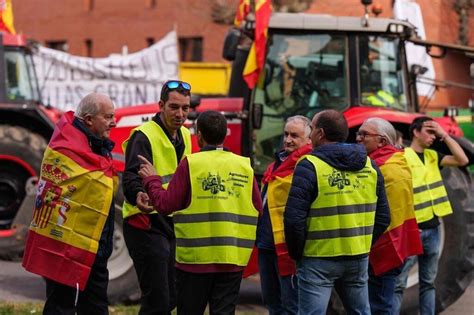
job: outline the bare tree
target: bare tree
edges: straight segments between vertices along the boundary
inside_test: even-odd
[[[236,11],[239,1],[240,0],[210,0],[212,8],[211,15],[214,22],[221,24],[232,24],[234,20]],[[273,0],[272,4],[274,12],[289,12],[294,13],[306,11],[315,0]]]

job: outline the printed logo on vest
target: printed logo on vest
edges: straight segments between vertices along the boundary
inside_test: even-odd
[[[221,177],[218,172],[215,176],[209,172],[209,173],[208,177],[203,179],[202,182],[202,189],[205,191],[211,190],[210,191],[213,195],[217,194],[220,192],[224,192],[226,191],[224,183],[225,181],[221,179]]]
[[[346,186],[350,186],[351,184],[349,178],[346,178],[346,173],[335,169],[333,169],[333,173],[328,176],[328,184],[332,187],[336,186],[340,190],[344,189]]]

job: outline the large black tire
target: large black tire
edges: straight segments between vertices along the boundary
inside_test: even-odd
[[[140,291],[138,281],[132,260],[129,255],[125,242],[123,232],[122,206],[123,202],[123,194],[120,188],[115,197],[115,218],[114,241],[114,247],[113,252],[108,262],[109,276],[108,293],[109,303],[114,304],[126,304],[138,301],[140,297]]]
[[[441,312],[458,299],[470,284],[474,273],[474,239],[474,187],[472,176],[464,169],[447,167],[442,170],[443,179],[453,210],[453,214],[446,217],[442,220],[441,233],[441,254],[436,282],[436,313]],[[416,264],[410,272],[408,287],[404,293],[401,314],[418,314],[419,293],[418,278],[418,268]],[[341,300],[333,293],[327,314],[345,314]]]
[[[41,136],[23,127],[6,125],[0,125],[0,155],[4,156],[0,160],[0,229],[8,229],[10,226],[25,196],[25,185],[28,178],[35,175],[39,176],[40,168],[44,150],[47,144],[45,139]]]
[[[453,210],[453,214],[443,218],[442,227],[442,249],[436,281],[436,313],[441,312],[456,301],[464,292],[472,280],[474,269],[474,229],[474,187],[471,175],[465,170],[457,168],[447,167],[442,170],[443,179]],[[402,308],[402,314],[416,314],[418,310],[418,293],[419,287],[416,283],[405,290]],[[418,281],[416,273],[417,267],[410,274],[411,280]]]

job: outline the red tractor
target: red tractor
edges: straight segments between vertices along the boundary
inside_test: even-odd
[[[203,99],[189,116],[189,128],[194,131],[193,120],[201,111],[212,109],[224,113],[230,122],[226,145],[234,152],[251,157],[256,174],[261,175],[274,157],[274,152],[281,147],[284,122],[288,116],[303,115],[311,118],[316,112],[326,109],[343,110],[351,131],[349,141],[354,142],[356,132],[365,119],[376,116],[387,119],[408,139],[408,128],[415,117],[419,116],[418,99],[416,92],[416,67],[408,68],[404,43],[415,38],[413,25],[396,20],[378,18],[369,20],[353,17],[338,17],[303,14],[274,13],[270,19],[265,67],[256,88],[250,91],[246,88],[241,75],[248,53],[248,46],[239,45],[242,35],[247,31],[234,30],[229,33],[224,50],[224,56],[230,56],[233,62],[230,96],[238,98]],[[443,220],[443,247],[437,282],[437,310],[442,311],[456,300],[469,285],[474,267],[472,260],[474,241],[474,207],[472,178],[467,169],[447,168],[442,172],[455,213]],[[159,108],[155,105],[117,110],[117,127],[112,133],[112,137],[119,143],[127,137],[131,128],[150,119]],[[466,152],[472,165],[474,151],[472,143],[461,136],[462,132],[451,117],[436,119],[461,145]],[[416,267],[409,279],[409,293],[404,295],[403,309],[407,312],[417,312],[417,281]],[[438,150],[447,152],[447,148],[440,141],[434,145]],[[338,303],[333,303],[333,311],[340,311]],[[470,48],[456,48],[461,50],[474,51]],[[116,147],[117,155],[124,154]]]
[[[224,113],[229,123],[226,145],[234,152],[251,157],[256,173],[261,175],[273,158],[273,154],[281,145],[284,118],[298,114],[312,117],[316,112],[329,108],[343,111],[351,129],[350,141],[355,141],[355,132],[366,118],[375,116],[387,119],[408,138],[408,126],[417,115],[416,72],[407,66],[404,43],[413,38],[414,28],[411,24],[395,20],[378,18],[364,21],[359,18],[277,13],[270,20],[265,68],[255,89],[249,92],[240,76],[248,54],[248,46],[238,45],[244,31],[233,30],[226,40],[225,55],[233,58],[232,79],[229,98],[202,99],[200,105],[195,105],[188,118],[187,126],[194,132],[194,120],[200,112],[211,109]],[[0,79],[0,253],[5,259],[21,256],[26,229],[31,219],[35,189],[28,179],[38,174],[43,152],[59,113],[39,103],[38,90],[28,49],[19,37],[14,41],[4,34],[0,52],[0,58],[6,61],[0,70],[5,79]],[[440,312],[454,302],[464,291],[470,282],[474,266],[469,257],[473,256],[474,243],[473,190],[471,176],[466,169],[443,169],[443,175],[455,213],[443,220],[443,248],[437,282],[437,307]],[[111,303],[138,299],[139,295],[135,272],[122,237],[121,213],[117,210],[114,250],[109,263],[110,276],[109,295]],[[131,107],[117,110],[117,126],[110,135],[117,144],[114,151],[114,159],[119,170],[123,170],[124,156],[120,145],[128,136],[131,129],[150,119],[158,110],[158,104]],[[461,137],[461,131],[450,117],[439,119],[442,126],[457,138],[473,163],[473,144]],[[416,310],[417,278],[413,275],[409,279],[410,293],[406,294],[403,308],[407,311]],[[120,192],[116,199],[117,209],[121,208],[123,196]],[[442,143],[436,143],[437,150],[446,151]]]

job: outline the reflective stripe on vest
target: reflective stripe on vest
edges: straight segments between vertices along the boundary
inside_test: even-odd
[[[372,166],[369,158],[367,158],[366,164],[362,170],[353,172],[337,170],[322,160],[309,154],[306,158],[314,165],[316,171],[318,187],[318,196],[313,202],[307,220],[307,236],[303,255],[309,257],[330,257],[359,255],[368,253],[371,245],[377,199],[376,191],[377,181],[377,172]]]
[[[371,105],[376,106],[387,107],[391,107],[395,104],[395,100],[393,96],[389,93],[385,91],[381,90],[380,90],[374,95],[370,95],[372,96],[367,97],[367,100]]]
[[[190,264],[231,264],[241,266],[246,266],[250,257],[255,241],[258,212],[253,205],[252,196],[254,176],[249,159],[221,150],[198,152],[187,157],[189,168],[192,195],[189,207],[181,211],[175,212],[173,217],[176,240],[176,262]]]
[[[136,131],[141,131],[148,139],[150,143],[152,151],[153,164],[157,172],[157,174],[161,176],[163,187],[167,187],[177,167],[178,163],[174,146],[171,142],[162,128],[155,121],[149,121],[144,124],[132,130],[128,139],[122,144],[123,152],[126,152],[126,148],[129,140]],[[185,146],[185,150],[182,158],[192,153],[191,152],[191,139],[189,130],[182,126],[180,129]],[[132,205],[125,200],[123,206],[122,211],[123,219],[141,212],[138,208]],[[155,210],[151,213],[157,213]]]
[[[445,216],[452,213],[452,209],[442,179],[438,164],[438,155],[436,151],[429,149],[424,149],[424,164],[415,151],[410,148],[405,148],[405,156],[412,173],[415,213],[417,222],[420,223],[431,220],[435,215],[439,217]]]

